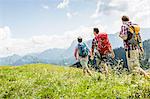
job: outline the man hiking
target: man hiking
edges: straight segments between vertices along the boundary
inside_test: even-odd
[[[148,75],[141,67],[140,69],[139,54],[140,52],[144,53],[144,50],[142,46],[142,42],[141,37],[139,31],[140,31],[140,27],[136,24],[134,24],[130,21],[128,16],[122,16],[122,20],[121,18],[123,25],[121,26],[121,30],[119,36],[120,37],[123,39],[124,43],[124,48],[126,52],[127,63],[128,65],[129,71],[134,72],[139,72],[143,74],[144,74],[145,77],[148,77]]]
[[[75,49],[74,55],[77,61],[78,59],[81,65],[82,65],[84,75],[85,74],[87,73],[91,76],[92,75],[90,70],[89,69],[87,63],[88,65],[88,56],[90,51],[87,45],[83,42],[82,43],[82,39],[83,38],[79,37],[76,39],[78,40],[78,44]]]
[[[101,66],[104,70],[105,74],[108,74],[108,68],[106,63],[109,56],[111,55],[112,58],[116,57],[115,56],[110,43],[108,37],[109,36],[105,33],[99,33],[99,29],[97,28],[95,28],[93,29],[94,35],[95,36],[92,42],[91,55],[91,59],[95,54],[96,56],[96,63],[99,68]]]

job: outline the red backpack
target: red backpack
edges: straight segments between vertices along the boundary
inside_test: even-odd
[[[100,54],[104,55],[110,52],[111,52],[111,45],[109,41],[108,36],[106,33],[101,33],[96,37],[95,38],[97,42],[97,49],[100,53]]]

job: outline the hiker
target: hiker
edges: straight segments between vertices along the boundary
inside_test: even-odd
[[[77,38],[78,44],[77,46],[76,46],[74,55],[77,61],[78,59],[81,65],[82,65],[83,71],[84,74],[88,73],[91,77],[92,73],[91,72],[89,69],[87,63],[88,65],[88,56],[90,51],[87,45],[83,42],[82,43],[82,38],[80,37]]]
[[[139,34],[140,29],[139,25],[135,24],[134,24],[130,21],[128,16],[122,16],[122,20],[121,18],[123,25],[121,26],[121,30],[119,36],[120,37],[123,39],[124,43],[124,47],[126,54],[127,62],[129,71],[134,72],[139,72],[143,74],[144,74],[145,78],[146,77],[149,75],[140,67],[139,56],[140,58],[139,54],[144,53],[144,50],[142,46],[142,42],[141,38],[140,33]]]
[[[89,54],[88,66],[92,68],[91,69],[95,70],[96,71],[100,70],[99,69],[97,65],[96,64],[96,57],[92,58],[91,57]]]
[[[110,43],[108,37],[108,35],[107,34],[102,32],[103,33],[99,33],[99,29],[97,28],[95,28],[93,29],[94,35],[95,36],[92,42],[91,54],[90,55],[92,59],[94,55],[95,57],[96,55],[96,63],[99,68],[101,66],[104,70],[105,74],[108,74],[108,67],[106,63],[108,58],[109,58],[110,55],[113,59],[115,56]]]

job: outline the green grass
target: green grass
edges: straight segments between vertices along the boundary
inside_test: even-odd
[[[137,75],[127,74],[125,71],[123,74],[119,75],[115,74],[114,70],[111,73],[108,77],[102,74],[95,72],[93,72],[93,77],[88,76],[84,76],[81,69],[51,65],[41,64],[33,64],[31,65],[27,65],[16,67],[7,67],[9,66],[4,67],[0,67],[0,99],[4,98],[13,99],[25,99],[23,98],[30,99],[34,99],[32,98],[41,99],[45,98],[56,99],[88,99],[128,99],[126,98],[132,99],[136,98],[135,99],[139,98],[144,99],[150,99],[150,80],[146,79],[141,75]]]

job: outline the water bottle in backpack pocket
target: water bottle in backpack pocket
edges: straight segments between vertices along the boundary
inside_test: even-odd
[[[80,57],[84,57],[88,56],[88,49],[85,43],[79,43],[78,46],[78,52]]]

